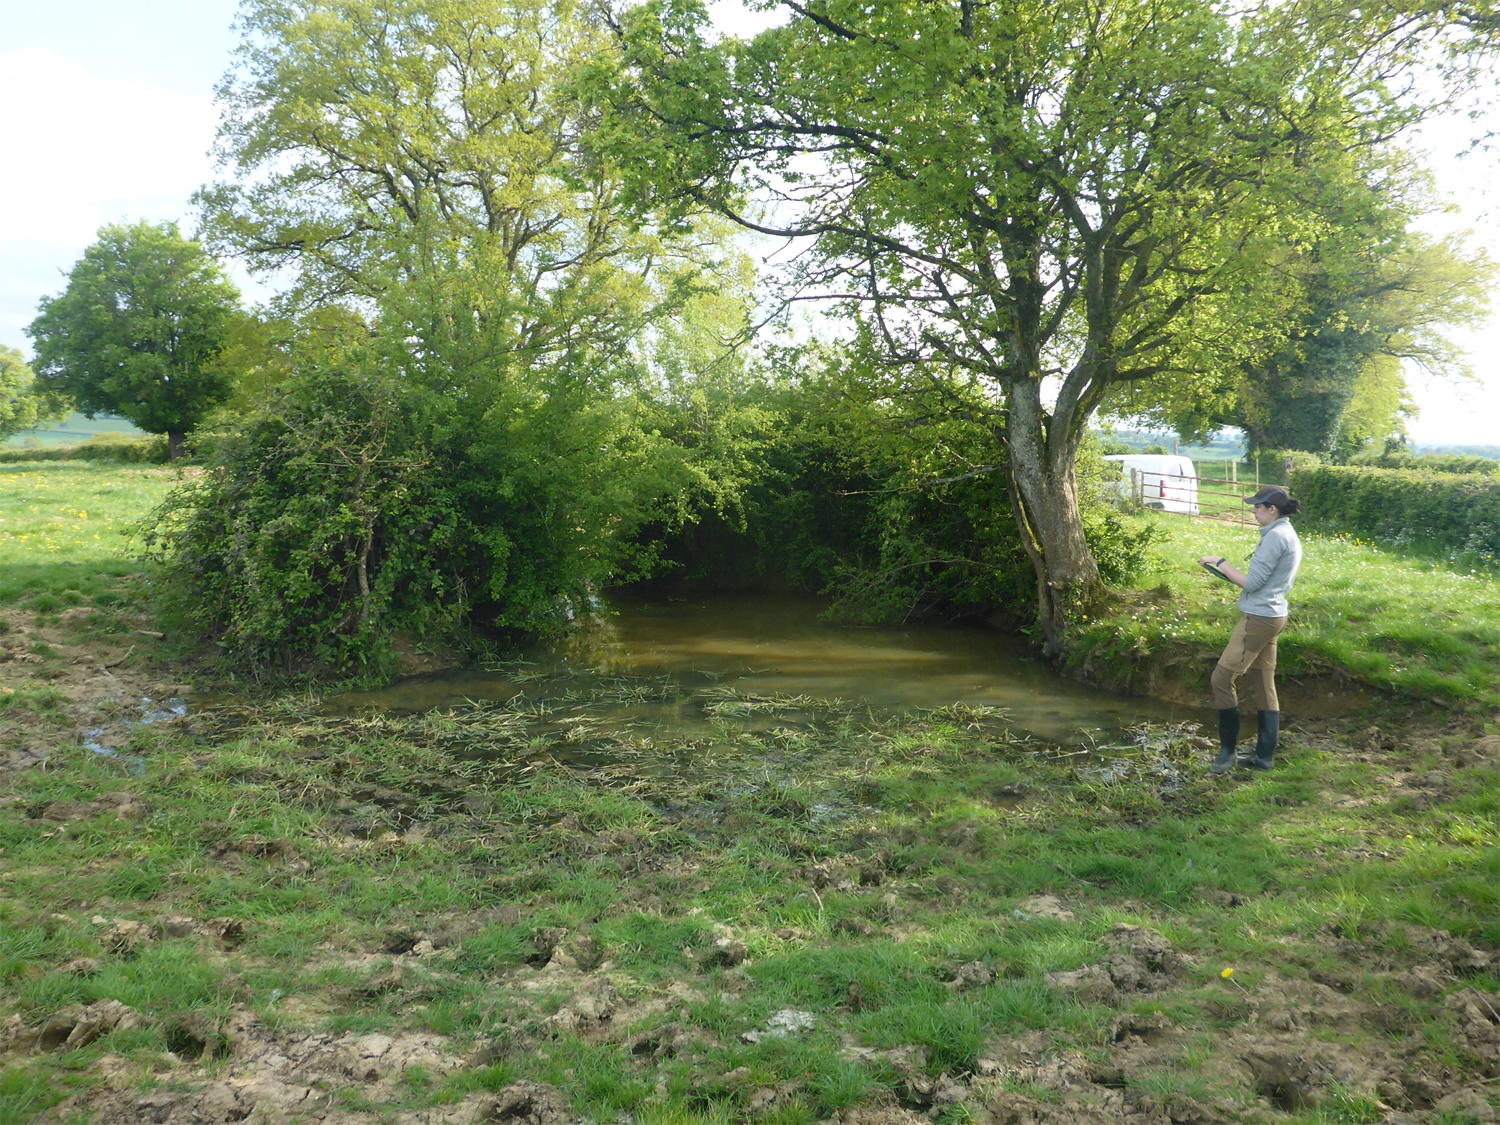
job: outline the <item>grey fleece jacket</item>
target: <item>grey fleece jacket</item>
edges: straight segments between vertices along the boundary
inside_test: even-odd
[[[1266,617],[1286,617],[1289,611],[1287,596],[1292,587],[1302,559],[1302,550],[1300,541],[1290,521],[1283,517],[1260,529],[1260,541],[1251,559],[1243,592],[1237,604],[1242,613]]]

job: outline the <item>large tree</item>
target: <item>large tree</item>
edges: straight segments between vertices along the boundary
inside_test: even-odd
[[[587,5],[559,0],[247,0],[239,17],[247,37],[219,92],[225,112],[217,152],[234,176],[199,192],[207,238],[256,269],[292,279],[283,303],[301,309],[340,303],[366,314],[380,334],[415,341],[422,368],[435,380],[610,381],[624,370],[619,362],[643,325],[678,308],[700,270],[732,256],[706,239],[668,237],[620,211],[617,180],[581,143],[591,124],[565,86],[572,69],[610,47],[607,31]]]
[[[1350,177],[1339,187],[1337,214],[1329,217],[1323,234],[1280,252],[1257,290],[1263,298],[1280,278],[1281,327],[1263,351],[1220,372],[1218,379],[1161,380],[1129,403],[1135,413],[1175,427],[1182,434],[1202,434],[1227,425],[1243,428],[1253,449],[1291,449],[1318,452],[1349,451],[1369,437],[1385,438],[1399,432],[1406,407],[1402,364],[1415,363],[1431,372],[1458,377],[1468,374],[1464,358],[1448,337],[1451,327],[1477,327],[1488,311],[1488,284],[1495,270],[1487,255],[1458,236],[1438,240],[1409,229],[1411,218],[1431,206],[1425,193],[1402,183],[1401,170],[1381,163],[1380,174]],[[1348,414],[1359,398],[1357,417]]]
[[[1401,360],[1413,361],[1436,373],[1462,375],[1466,370],[1460,354],[1446,336],[1447,327],[1477,327],[1488,310],[1487,285],[1493,272],[1483,254],[1466,253],[1456,240],[1441,242],[1409,235],[1387,255],[1367,255],[1352,275],[1315,267],[1304,313],[1280,347],[1245,369],[1236,396],[1238,407],[1222,420],[1247,430],[1252,448],[1294,449],[1331,454],[1344,433],[1347,414],[1360,388],[1371,389],[1376,381],[1388,386],[1390,374],[1399,376]]]
[[[173,461],[182,455],[185,435],[232,391],[232,376],[219,361],[239,306],[239,295],[219,264],[195,241],[182,237],[176,224],[142,222],[131,226],[107,224],[70,272],[64,293],[40,300],[39,314],[26,331],[34,342],[38,381],[47,391],[70,398],[89,418],[100,412],[123,415],[145,431],[167,435]]]
[[[55,419],[59,413],[55,405],[37,392],[32,371],[19,350],[0,344],[0,440]]]
[[[209,623],[236,653],[293,657],[329,644],[349,660],[378,656],[383,632],[477,624],[534,633],[557,627],[600,586],[648,568],[654,549],[641,529],[675,525],[737,469],[713,440],[717,417],[690,441],[662,421],[648,390],[683,391],[682,366],[706,367],[722,347],[695,319],[735,332],[745,317],[705,305],[745,287],[700,275],[742,257],[686,222],[668,230],[620,209],[618,176],[581,142],[593,124],[565,83],[575,66],[613,47],[594,6],[566,0],[245,0],[238,18],[246,38],[221,88],[220,154],[228,175],[200,192],[206,238],[286,284],[273,334],[245,344],[258,352],[256,382],[275,387],[199,490],[185,496],[163,532]]]
[[[1189,0],[787,0],[788,22],[749,41],[710,42],[704,8],[693,0],[660,0],[626,12],[620,23],[627,67],[594,74],[596,97],[611,112],[607,140],[645,198],[655,192],[713,208],[751,229],[812,244],[791,272],[800,294],[837,297],[868,326],[888,361],[906,373],[957,372],[993,405],[984,420],[1004,442],[1014,513],[1038,579],[1038,616],[1049,652],[1062,651],[1069,617],[1097,596],[1102,586],[1080,522],[1073,462],[1091,414],[1119,387],[1174,372],[1221,369],[1249,356],[1275,328],[1275,304],[1246,298],[1249,277],[1281,246],[1318,236],[1318,216],[1281,206],[1321,151],[1371,144],[1401,126],[1413,112],[1390,93],[1392,76],[1410,63],[1417,27],[1365,18],[1366,43],[1356,46],[1301,6],[1232,7]]]

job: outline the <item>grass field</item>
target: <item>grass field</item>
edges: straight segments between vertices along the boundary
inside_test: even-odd
[[[23,431],[15,434],[0,444],[5,447],[23,447],[73,445],[101,433],[140,435],[144,432],[127,420],[97,416],[93,419],[86,418],[83,414],[75,412],[54,426],[43,429]]]
[[[1446,1088],[1487,1066],[1454,998],[1500,988],[1487,952],[1500,942],[1494,765],[1466,755],[1467,735],[1433,737],[1399,755],[1351,756],[1333,737],[1294,737],[1285,767],[1268,777],[1224,782],[1205,775],[1203,745],[1184,731],[1142,732],[1135,744],[1077,761],[1007,733],[997,716],[954,710],[879,721],[831,703],[809,725],[806,700],[743,699],[747,711],[786,717],[770,735],[726,719],[714,746],[618,740],[615,767],[581,774],[548,761],[556,725],[522,698],[509,705],[410,718],[329,719],[301,712],[307,700],[203,717],[189,730],[143,728],[130,746],[140,777],[79,752],[10,780],[0,831],[7,895],[0,912],[0,968],[7,1009],[35,1028],[69,1005],[115,999],[152,1020],[68,1053],[16,1063],[10,1121],[81,1086],[108,1056],[126,1075],[172,1077],[184,1100],[215,1074],[214,1035],[277,1043],[305,1077],[379,1121],[524,1080],[546,1083],[594,1120],[812,1122],[872,1099],[936,1107],[947,1121],[1066,1099],[1024,1044],[1036,1034],[1094,1078],[1076,1080],[1107,1117],[1110,1096],[1252,1118],[1269,1091],[1243,1058],[1310,1052],[1327,1071],[1287,1121],[1377,1121],[1376,1101],[1411,1099],[1421,1077]],[[441,1059],[372,1086],[320,1070],[307,1042],[318,1034],[348,1045],[374,1033],[408,1046],[441,1036]],[[1151,1029],[1154,1054],[1116,1051],[1132,1020]],[[787,1011],[807,1027],[758,1037]],[[941,1075],[956,1101],[931,1100]],[[1391,1031],[1422,1035],[1397,1050]]]
[[[27,747],[29,768],[0,771],[0,1122],[260,1121],[433,1125],[477,1121],[894,1125],[1277,1122],[1319,1125],[1405,1119],[1450,1125],[1491,1119],[1500,1098],[1500,735],[1492,714],[1419,711],[1385,703],[1349,721],[1296,724],[1274,772],[1208,776],[1209,742],[1189,727],[1142,728],[1087,753],[1039,742],[984,708],[881,713],[841,701],[685,691],[669,677],[583,680],[510,666],[515,699],[417,715],[333,712],[313,695],[198,692],[183,717],[160,707],[201,669],[157,642],[140,605],[110,602],[144,572],[117,553],[124,527],[176,480],[173,471],[56,463],[6,470],[0,558],[0,744]],[[1346,543],[1310,543],[1302,603],[1311,637],[1337,634],[1311,608],[1355,612],[1362,589],[1406,584],[1405,603],[1372,618],[1366,636],[1412,630],[1454,590],[1493,590]],[[1207,644],[1229,623],[1233,604],[1180,563],[1207,548],[1233,556],[1251,543],[1179,525],[1142,590],[1169,585],[1152,637]],[[673,706],[713,733],[680,738],[600,717],[639,703]]]
[[[121,578],[142,573],[142,565],[127,556],[130,528],[183,477],[176,469],[114,465],[106,462],[43,462],[0,466],[0,605],[24,605],[36,612],[50,613],[69,606],[105,604],[119,597]]]
[[[1304,560],[1292,595],[1291,623],[1279,642],[1281,668],[1289,672],[1343,672],[1374,686],[1394,689],[1414,697],[1492,709],[1500,705],[1500,579],[1493,570],[1460,569],[1343,537],[1303,537]],[[1133,585],[1137,597],[1121,598],[1105,616],[1085,629],[1079,658],[1095,653],[1146,663],[1181,650],[1211,655],[1199,670],[1205,678],[1238,618],[1238,590],[1206,574],[1196,563],[1202,555],[1223,555],[1243,569],[1259,538],[1255,527],[1152,513],[1143,516],[1162,531],[1152,566]]]

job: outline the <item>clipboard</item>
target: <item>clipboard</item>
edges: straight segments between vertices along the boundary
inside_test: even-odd
[[[1199,563],[1203,568],[1211,574],[1220,579],[1232,585],[1236,585],[1233,581],[1217,564],[1211,563]]]

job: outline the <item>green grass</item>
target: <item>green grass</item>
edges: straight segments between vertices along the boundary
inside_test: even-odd
[[[1346,537],[1303,536],[1304,558],[1291,600],[1291,620],[1279,643],[1279,667],[1286,673],[1344,672],[1367,684],[1418,698],[1493,708],[1500,704],[1500,576],[1493,571],[1453,567]],[[1133,583],[1136,595],[1117,599],[1109,612],[1082,627],[1075,659],[1107,668],[1115,659],[1138,666],[1186,653],[1194,657],[1186,666],[1204,681],[1238,618],[1238,591],[1206,574],[1196,563],[1202,555],[1223,555],[1242,568],[1259,540],[1254,527],[1147,513],[1163,534],[1151,567]]]
[[[1149,732],[1132,754],[1147,767],[1110,782],[1001,731],[963,728],[938,712],[886,717],[835,710],[798,738],[726,725],[717,738],[735,746],[712,778],[694,774],[695,742],[621,739],[622,762],[685,763],[670,777],[634,770],[593,775],[467,757],[468,743],[524,748],[547,715],[514,725],[525,705],[356,721],[318,718],[289,700],[257,707],[255,733],[155,731],[137,744],[147,771],[134,779],[81,752],[7,780],[14,801],[0,817],[8,896],[0,907],[0,980],[7,1007],[33,1024],[63,1005],[110,997],[156,1015],[147,1030],[108,1037],[93,1048],[153,1066],[172,1019],[278,996],[334,998],[321,1027],[334,1032],[437,1031],[463,1050],[487,1040],[499,1057],[455,1076],[415,1075],[402,1088],[400,1105],[442,1104],[520,1077],[554,1084],[596,1120],[678,1111],[708,1120],[746,1121],[751,1091],[790,1082],[797,1092],[774,1107],[778,1119],[815,1121],[902,1084],[890,1067],[848,1058],[846,1037],[875,1049],[923,1045],[929,1074],[971,1072],[994,1039],[1036,1031],[1102,1051],[1114,1012],[1049,988],[1043,974],[1097,962],[1103,935],[1120,922],[1152,926],[1199,962],[1198,977],[1148,1003],[1208,1036],[1250,1018],[1219,969],[1258,989],[1269,973],[1311,978],[1333,963],[1320,942],[1329,931],[1394,957],[1403,939],[1390,923],[1414,923],[1500,944],[1500,803],[1484,769],[1453,772],[1440,807],[1408,808],[1387,800],[1382,770],[1289,737],[1284,766],[1268,777],[1212,780],[1184,731]],[[555,926],[594,939],[626,993],[649,997],[680,981],[699,994],[633,1028],[639,1038],[666,1021],[694,1029],[700,1045],[663,1058],[542,1030],[569,995],[518,991],[506,982],[536,956],[536,936]],[[152,920],[169,913],[243,918],[249,937],[227,964],[192,939],[157,942],[131,956],[102,946],[90,913]],[[365,986],[381,969],[330,967],[338,952],[383,949],[395,934],[454,927],[454,959],[383,990]],[[155,809],[144,822],[95,817],[60,832],[19,812],[124,788]],[[1142,1094],[1251,1097],[1215,1082],[1186,1059],[1183,1067],[1131,1079]],[[6,1080],[18,1107],[54,1100],[64,1074],[48,1061]],[[746,1044],[739,1036],[786,1008],[815,1013],[818,1025],[804,1035]],[[1369,973],[1366,992],[1404,1003],[1417,1021],[1440,1029],[1443,1002],[1405,997],[1388,977]],[[1036,893],[1062,894],[1077,917],[1068,923],[1028,917],[1018,904]],[[747,945],[750,962],[735,969],[703,959],[725,926]],[[1354,1120],[1367,1110],[1366,1092],[1343,1091],[1318,1120]],[[224,840],[285,840],[287,852],[218,858]],[[992,982],[960,993],[946,986],[957,964],[990,965]],[[1015,808],[986,801],[999,777],[1031,795]],[[98,958],[98,973],[79,979],[60,967],[79,955]],[[1408,764],[1416,774],[1443,766],[1437,746]],[[477,792],[504,799],[477,816],[462,799]],[[829,862],[851,877],[815,882],[809,870]],[[1350,857],[1351,841],[1387,856],[1380,864]],[[1330,808],[1326,793],[1364,798]],[[880,804],[862,801],[878,775]]]
[[[44,462],[29,464],[0,464],[0,605],[21,605],[49,615],[80,605],[113,606],[134,597],[121,588],[120,579],[141,574],[144,566],[126,556],[129,530],[182,478],[178,470],[145,466],[127,467],[95,462]]]

